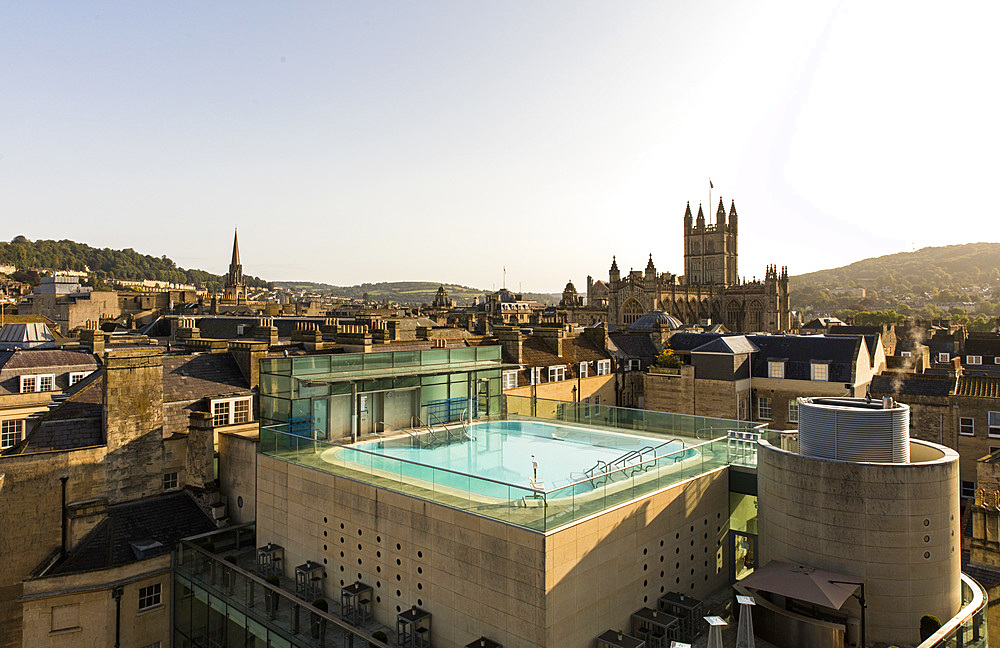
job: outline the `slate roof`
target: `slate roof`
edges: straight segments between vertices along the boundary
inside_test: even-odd
[[[964,375],[958,378],[958,383],[955,394],[957,396],[961,396],[981,398],[991,398],[995,399],[1000,398],[1000,378],[991,376],[978,376]]]
[[[993,335],[989,338],[977,337],[969,337],[965,343],[965,353],[968,355],[980,355],[986,357],[991,357],[1000,356],[1000,336]]]
[[[146,550],[143,557],[148,558],[170,552],[179,539],[215,530],[216,525],[187,492],[178,492],[109,507],[108,517],[83,538],[64,560],[45,575],[60,575],[84,572],[121,566],[137,561],[137,556],[130,542],[160,542],[162,547]]]
[[[693,349],[691,353],[716,353],[749,354],[760,350],[743,335],[736,335],[734,336],[727,336],[718,338]]]
[[[834,325],[829,328],[828,333],[830,335],[881,335],[882,331],[882,326],[866,325]]]
[[[926,396],[947,397],[954,391],[956,379],[947,375],[911,374],[882,374],[873,377],[870,386],[870,390],[873,395]]]
[[[46,413],[28,429],[26,437],[21,443],[7,450],[4,454],[22,454],[98,446],[104,443],[102,416],[103,384],[103,369],[93,373],[72,388],[67,399],[59,406]]]
[[[232,394],[250,394],[250,387],[234,358],[228,353],[163,356],[163,397],[165,403],[196,400],[211,396],[220,396]]]
[[[7,369],[18,369],[69,368],[88,367],[96,370],[97,362],[94,356],[88,351],[71,351],[59,349],[19,349],[14,351],[0,351],[0,371]]]
[[[670,337],[668,346],[675,351],[690,351],[711,341],[723,336],[718,333],[677,333]]]
[[[785,360],[785,379],[811,380],[810,365],[815,361],[829,363],[828,382],[851,382],[856,358],[862,344],[867,344],[862,338],[851,336],[797,336],[769,335],[723,336],[712,333],[677,333],[670,338],[669,347],[675,351],[693,351],[716,340],[742,337],[757,350],[752,356],[752,375],[756,377],[768,377],[768,360]]]
[[[537,336],[528,336],[523,339],[522,352],[522,364],[530,366],[544,366],[563,365],[571,363],[590,362],[610,358],[609,354],[599,348],[590,340],[584,337],[564,338],[562,346],[563,355],[558,357],[552,347],[544,340]]]
[[[610,334],[609,339],[613,354],[622,358],[631,359],[640,359],[646,362],[653,362],[657,356],[657,349],[648,335]]]

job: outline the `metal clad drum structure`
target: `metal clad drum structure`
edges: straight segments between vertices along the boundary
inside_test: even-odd
[[[907,405],[899,404],[888,398],[883,401],[868,401],[858,398],[817,398],[799,398],[799,421],[798,434],[799,452],[807,456],[856,462],[908,463],[910,458],[909,427],[910,410]]]

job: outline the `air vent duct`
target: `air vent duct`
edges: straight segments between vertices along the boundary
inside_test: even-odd
[[[899,404],[888,398],[880,401],[857,398],[813,398],[799,398],[799,414],[798,447],[801,454],[813,457],[856,462],[909,463],[909,427],[910,411],[907,405]]]

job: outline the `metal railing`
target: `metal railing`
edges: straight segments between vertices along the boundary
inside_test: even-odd
[[[249,618],[266,629],[268,646],[274,640],[281,644],[307,648],[353,648],[368,647],[389,648],[388,644],[372,637],[369,633],[316,606],[310,601],[305,601],[238,564],[237,557],[243,552],[255,553],[255,526],[251,524],[219,530],[181,540],[173,553],[173,567],[176,578],[182,579],[176,598],[182,600],[184,587],[192,590],[187,605],[204,605],[204,610],[189,611],[190,628],[182,627],[186,621],[181,600],[175,603],[174,632],[183,634],[197,645],[227,645],[224,634],[231,631],[233,622]],[[209,611],[227,621],[214,625],[208,622],[204,628],[195,628],[195,618],[209,618]],[[204,593],[196,593],[193,587],[200,588]]]
[[[961,575],[962,584],[963,606],[956,615],[943,624],[936,632],[916,648],[986,648],[988,644],[987,617],[987,597],[984,589],[972,578],[963,573]]]

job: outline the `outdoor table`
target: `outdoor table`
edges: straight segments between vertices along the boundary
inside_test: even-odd
[[[355,625],[363,621],[371,618],[371,599],[372,587],[361,582],[357,582],[341,587],[341,614],[344,619]]]
[[[658,609],[680,618],[680,634],[677,639],[693,643],[694,638],[700,634],[699,624],[702,617],[703,604],[699,599],[676,592],[668,592],[658,600]]]
[[[625,634],[621,634],[617,631],[612,630],[608,630],[596,638],[596,648],[646,648],[645,642],[640,639]]]
[[[645,641],[648,648],[667,648],[668,641],[679,639],[680,621],[676,616],[646,607],[644,607],[634,613],[631,618],[632,630],[632,635]]]
[[[430,637],[431,613],[414,606],[412,608],[397,614],[397,648],[424,648],[430,646]]]
[[[309,561],[296,567],[295,573],[296,583],[296,596],[311,603],[322,595],[322,579],[323,567],[321,564]]]
[[[267,545],[257,548],[256,557],[257,570],[259,574],[265,578],[270,575],[278,576],[282,575],[283,547],[269,542]]]

